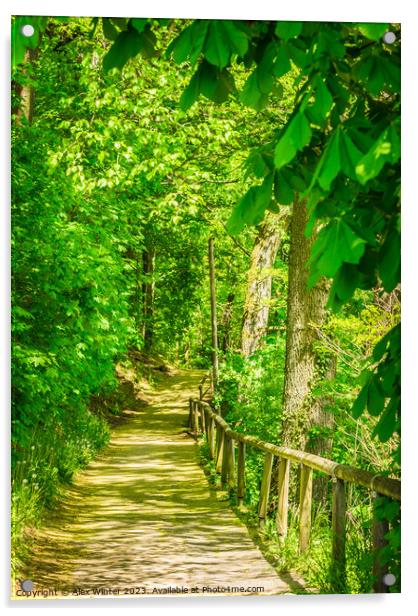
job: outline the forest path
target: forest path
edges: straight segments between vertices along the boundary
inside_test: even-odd
[[[252,541],[245,526],[230,509],[222,494],[211,489],[199,463],[197,445],[185,431],[189,397],[195,395],[201,371],[177,371],[174,376],[164,376],[149,397],[151,403],[131,412],[131,417],[113,429],[110,443],[86,469],[78,473],[60,508],[34,541],[30,566],[25,573],[34,583],[34,588],[55,588],[59,594],[73,595],[74,589],[82,589],[87,597],[101,589],[113,589],[116,594],[131,588],[133,594],[174,587],[198,588],[200,594],[203,587],[264,587],[264,594],[303,592],[303,580],[294,574],[278,575]]]

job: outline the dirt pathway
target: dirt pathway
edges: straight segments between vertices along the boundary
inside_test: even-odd
[[[187,419],[187,402],[190,395],[195,395],[201,373],[184,371],[164,378],[152,394],[151,404],[133,414],[131,419],[114,428],[110,442],[101,455],[76,477],[60,509],[35,542],[33,559],[26,575],[34,582],[34,589],[55,589],[58,593],[73,596],[75,589],[83,591],[83,596],[91,596],[96,593],[131,594],[173,592],[173,588],[188,587],[202,594],[204,587],[241,587],[257,594],[255,587],[263,587],[265,594],[301,592],[303,581],[295,575],[278,576],[251,540],[245,527],[228,507],[226,502],[210,488],[198,461],[197,445],[184,431]],[[223,594],[233,594],[227,590]]]

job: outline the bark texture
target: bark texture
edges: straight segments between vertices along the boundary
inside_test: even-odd
[[[312,289],[308,290],[308,281],[309,275],[308,262],[314,237],[306,238],[305,233],[308,217],[306,202],[295,198],[290,227],[290,239],[287,318],[286,353],[283,405],[282,438],[285,445],[300,449],[305,449],[312,410],[309,405],[309,396],[315,371],[316,359],[313,344],[316,337],[315,327],[320,326],[324,319],[329,288],[328,281],[320,280]]]
[[[30,124],[32,123],[34,108],[35,92],[33,87],[28,83],[24,84],[14,83],[13,86],[18,97],[20,97],[20,105],[11,111],[16,114],[16,120],[17,124],[21,124],[23,117]],[[38,49],[27,49],[25,53],[24,64],[25,68],[24,73],[27,79],[31,69],[31,66],[38,56]]]
[[[269,213],[264,221],[259,225],[258,232],[251,255],[251,262],[248,274],[248,281],[245,301],[241,339],[241,349],[244,356],[248,357],[258,348],[261,339],[267,329],[271,297],[272,277],[272,271],[279,247],[282,234],[280,226],[280,218],[276,215]]]
[[[323,396],[315,399],[310,409],[309,424],[308,429],[317,428],[317,433],[309,439],[306,445],[306,451],[325,457],[330,457],[332,450],[333,440],[332,436],[335,423],[334,419],[334,415],[330,408],[332,401],[331,396]],[[326,504],[331,484],[328,477],[321,475],[314,476],[313,487],[313,493],[315,501]],[[322,367],[322,373],[325,379],[332,379],[336,376],[337,359],[335,355],[328,358],[327,365]]]

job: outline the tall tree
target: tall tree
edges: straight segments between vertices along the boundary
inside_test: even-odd
[[[280,244],[282,233],[281,224],[281,218],[275,214],[269,212],[264,221],[259,225],[252,252],[248,278],[244,309],[241,339],[241,349],[244,356],[248,357],[258,348],[261,339],[267,328],[271,298],[272,277],[274,264]]]
[[[288,279],[287,326],[283,405],[282,436],[284,444],[304,450],[306,441],[307,427],[310,420],[309,396],[315,369],[316,359],[313,343],[316,336],[315,327],[321,324],[325,315],[325,307],[328,295],[328,285],[322,278],[312,289],[308,288],[309,271],[308,266],[314,235],[308,238],[305,233],[308,220],[306,200],[295,197],[290,226],[290,243]]]

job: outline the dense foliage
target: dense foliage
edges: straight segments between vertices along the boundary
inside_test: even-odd
[[[182,366],[210,367],[210,308],[206,258],[207,238],[215,236],[221,373],[215,402],[235,428],[273,442],[280,442],[283,416],[283,376],[285,367],[290,217],[295,199],[306,201],[310,213],[306,234],[315,238],[310,261],[310,286],[327,277],[331,281],[325,321],[316,326],[316,371],[307,405],[321,404],[332,420],[326,424],[305,426],[308,446],[317,452],[326,442],[326,454],[337,461],[398,476],[400,417],[399,281],[400,33],[397,25],[390,26],[398,37],[394,45],[381,43],[388,24],[252,22],[195,20],[20,18],[13,21],[13,120],[13,518],[16,547],[26,525],[36,523],[44,506],[52,503],[60,487],[108,441],[108,420],[91,402],[95,397],[108,395],[116,388],[115,368],[134,348]],[[256,353],[247,358],[240,352],[242,320],[253,246],[257,243],[257,227],[268,213],[277,219],[283,235],[272,267],[261,274],[273,277],[271,296],[265,299],[269,319]],[[352,530],[347,591],[369,591],[372,581],[368,572],[370,500],[361,490],[351,492]],[[396,572],[399,556],[399,508],[382,500],[382,514],[391,521],[390,545],[383,556]],[[256,509],[262,460],[249,455],[247,507]],[[328,540],[329,494],[318,500],[315,532],[322,547]],[[319,552],[307,568],[315,572],[313,583],[323,584]],[[21,26],[30,23],[35,27],[34,38],[22,36]],[[292,537],[290,533],[286,566],[292,564]]]

